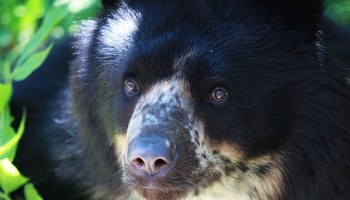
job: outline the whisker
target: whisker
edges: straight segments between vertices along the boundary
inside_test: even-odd
[[[122,169],[120,169],[113,174],[110,176],[116,176],[116,175],[121,173],[122,171]]]

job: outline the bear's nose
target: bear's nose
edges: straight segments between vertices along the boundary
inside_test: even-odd
[[[141,137],[137,137],[132,140],[129,145],[128,148],[127,160],[130,167],[133,172],[140,175],[163,176],[167,175],[171,170],[174,166],[177,159],[176,153],[176,149],[175,144],[164,138],[157,136],[143,136]]]

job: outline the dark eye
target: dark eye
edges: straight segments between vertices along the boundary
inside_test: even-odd
[[[224,88],[220,87],[215,87],[211,92],[210,99],[217,102],[222,102],[226,100],[228,95],[227,91]]]
[[[134,82],[136,81],[130,80],[126,80],[124,84],[124,89],[126,94],[129,95],[133,95],[139,92],[138,85]]]

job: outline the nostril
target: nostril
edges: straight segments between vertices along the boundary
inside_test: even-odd
[[[163,167],[168,165],[169,163],[162,159],[157,159],[154,164],[155,168],[157,169],[161,169]]]
[[[167,161],[161,158],[159,158],[155,160],[149,159],[145,159],[138,157],[131,161],[131,165],[138,170],[140,170],[146,172],[150,174],[154,174],[170,165]]]
[[[137,159],[132,160],[132,162],[131,162],[134,166],[135,167],[138,169],[140,169],[145,166],[145,164],[144,160],[140,158],[135,158]]]

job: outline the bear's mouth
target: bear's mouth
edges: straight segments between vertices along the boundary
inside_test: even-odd
[[[139,195],[143,197],[148,200],[158,200],[162,199],[169,200],[173,200],[182,199],[193,191],[197,188],[199,184],[197,185],[190,181],[185,181],[184,177],[175,175],[171,176],[152,179],[146,179],[143,177],[138,176],[134,174],[132,176],[129,172],[129,175],[123,175],[123,182],[134,190]]]
[[[191,189],[192,189],[196,186],[190,181],[186,181],[181,177],[176,178],[176,176],[159,178],[155,179],[149,178],[151,179],[146,179],[143,177],[137,176],[133,175],[135,176],[124,176],[123,178],[123,182],[136,190],[149,191],[161,191],[165,192],[174,191],[183,191]]]

